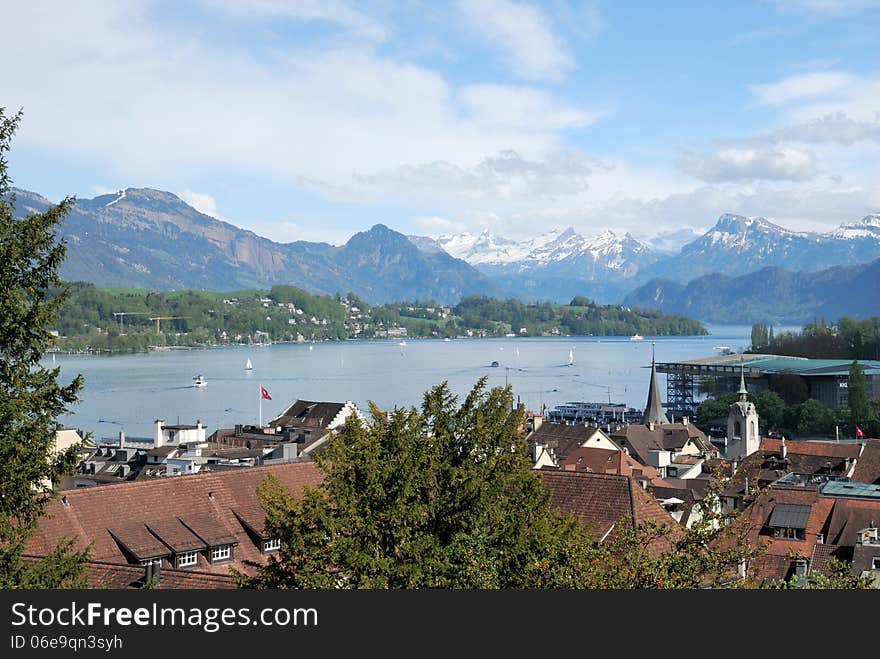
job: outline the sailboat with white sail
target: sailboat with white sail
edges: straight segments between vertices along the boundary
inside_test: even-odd
[[[248,370],[253,370],[253,366],[251,361],[250,358],[247,358],[246,364],[245,366],[245,370],[250,371]]]
[[[570,348],[569,355],[569,359],[568,366],[571,367],[574,365],[574,360],[573,349]]]

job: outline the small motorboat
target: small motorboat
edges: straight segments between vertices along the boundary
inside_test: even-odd
[[[637,333],[633,335],[630,338],[631,341],[639,341],[643,340],[643,337]]]
[[[207,386],[207,382],[205,378],[202,374],[198,374],[198,375],[193,377],[194,383],[193,387],[202,388]]]
[[[490,365],[490,367],[499,367],[499,365],[500,365],[498,361],[492,361]]]

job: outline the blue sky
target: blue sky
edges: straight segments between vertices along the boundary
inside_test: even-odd
[[[5,9],[0,31],[0,54],[5,62],[0,106],[25,112],[9,158],[13,183],[57,200],[69,193],[84,197],[129,186],[171,190],[203,211],[276,240],[323,240],[337,244],[380,221],[404,233],[428,235],[488,230],[519,239],[568,225],[587,235],[609,228],[644,237],[685,227],[705,230],[723,212],[761,215],[791,228],[826,231],[880,209],[880,0],[764,0],[729,2],[594,2],[479,0],[457,2],[306,0],[81,1],[18,3]]]

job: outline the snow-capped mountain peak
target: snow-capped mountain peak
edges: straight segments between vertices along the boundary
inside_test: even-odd
[[[552,229],[541,235],[518,242],[493,235],[486,229],[477,236],[468,233],[438,237],[435,242],[453,256],[464,260],[473,265],[502,267],[515,266],[522,271],[548,267],[554,264],[580,259],[588,259],[593,267],[598,266],[614,270],[622,267],[635,254],[647,254],[651,252],[650,248],[627,233],[622,236],[609,229],[593,236],[585,237],[570,227],[563,229]]]
[[[852,240],[866,238],[875,238],[880,240],[880,214],[870,214],[859,221],[847,223],[842,223],[838,229],[834,231],[831,235],[835,238],[846,240]]]

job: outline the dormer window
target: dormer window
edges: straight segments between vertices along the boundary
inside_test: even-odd
[[[773,537],[777,539],[790,540],[805,540],[807,523],[811,509],[808,505],[779,504],[775,506],[768,522],[768,526],[772,529]]]
[[[211,548],[210,556],[212,565],[218,563],[231,560],[232,556],[232,545],[227,544]]]
[[[263,541],[262,546],[262,553],[268,553],[280,550],[281,545],[281,539],[271,539]]]
[[[195,551],[189,551],[178,554],[176,558],[176,567],[180,568],[193,566],[198,563],[198,556],[199,552]]]

